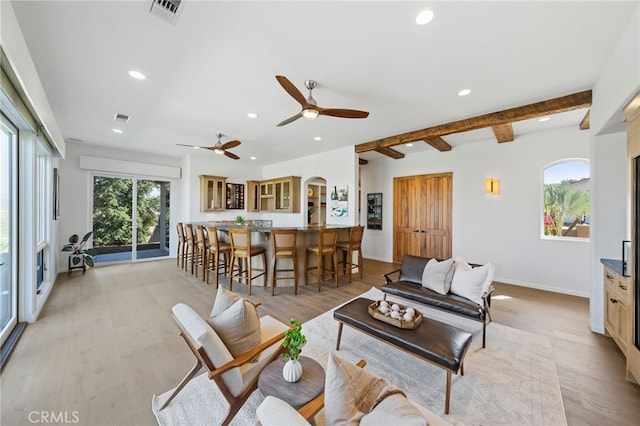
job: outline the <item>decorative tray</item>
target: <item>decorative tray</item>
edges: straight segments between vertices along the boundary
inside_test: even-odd
[[[381,301],[375,301],[368,306],[368,313],[374,318],[392,325],[399,328],[406,329],[415,329],[422,319],[422,314],[417,310],[413,308],[404,306],[393,302]],[[398,312],[398,318],[392,318],[392,312]]]

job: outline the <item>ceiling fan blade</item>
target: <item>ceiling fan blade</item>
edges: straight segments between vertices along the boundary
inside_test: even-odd
[[[320,116],[321,115],[331,116],[335,117],[346,118],[365,118],[369,116],[369,112],[357,110],[347,109],[325,108],[318,108]]]
[[[277,125],[277,127],[283,126],[292,122],[302,117],[302,112],[299,113],[289,118],[288,118]]]
[[[233,148],[240,145],[241,143],[241,142],[237,140],[233,140],[228,142],[227,142],[221,146],[221,149],[225,150],[228,149]]]
[[[181,146],[194,148],[205,149],[211,149],[214,147],[208,147],[192,145],[184,144],[176,144],[177,146]]]
[[[282,76],[276,76],[276,78],[280,84],[285,90],[291,96],[303,106],[303,109],[307,104],[307,100],[303,95],[286,77]]]
[[[240,158],[240,157],[233,153],[226,151],[225,150],[224,155],[235,160],[239,160]]]

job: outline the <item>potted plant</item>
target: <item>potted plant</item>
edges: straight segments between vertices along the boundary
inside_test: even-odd
[[[74,234],[69,237],[68,242],[62,249],[63,252],[70,252],[69,263],[69,269],[82,267],[84,272],[84,266],[86,265],[92,267],[94,266],[94,256],[96,255],[96,251],[92,248],[84,248],[88,240],[92,234],[92,230],[84,235],[80,241],[78,234]]]
[[[245,220],[243,216],[239,215],[237,216],[236,217],[236,223],[239,225],[245,224],[244,223]]]
[[[307,343],[306,338],[302,333],[302,326],[299,321],[292,319],[290,321],[291,327],[285,333],[285,337],[281,346],[286,347],[287,351],[284,355],[284,358],[288,360],[283,367],[283,376],[286,381],[291,383],[296,382],[299,380],[302,374],[302,364],[298,361],[302,347]]]

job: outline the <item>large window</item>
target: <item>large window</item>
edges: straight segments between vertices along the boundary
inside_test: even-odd
[[[50,159],[51,153],[43,142],[38,142],[37,150],[36,171],[36,186],[37,198],[36,202],[37,238],[37,244],[40,250],[47,243],[48,239],[47,227],[52,214],[52,210],[49,202],[49,198],[52,191],[51,172]]]
[[[544,201],[542,227],[542,233],[545,238],[583,238],[588,239],[590,235],[590,168],[587,160],[572,160],[560,161],[548,166],[544,170],[543,197]]]
[[[0,114],[0,343],[4,343],[17,322],[17,260],[16,251],[17,247],[16,204],[16,152],[17,130]]]

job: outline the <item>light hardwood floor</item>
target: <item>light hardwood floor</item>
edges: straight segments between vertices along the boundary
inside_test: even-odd
[[[186,302],[204,316],[208,316],[216,290],[176,267],[175,259],[169,260],[97,267],[87,271],[85,277],[76,272],[70,277],[61,274],[38,322],[29,325],[2,374],[0,425],[29,425],[29,412],[63,412],[72,421],[74,412],[82,425],[154,425],[155,420],[150,408],[151,395],[173,388],[193,363],[192,355],[177,333],[169,313],[175,302]],[[624,358],[610,338],[590,332],[588,326],[588,303],[586,299],[496,283],[492,311],[494,321],[520,329],[549,336],[552,342],[567,418],[570,425],[640,425],[640,387],[624,380]],[[348,284],[343,277],[337,289],[327,281],[319,294],[315,285],[300,286],[298,295],[294,297],[292,288],[277,288],[275,298],[257,281],[251,299],[264,302],[258,312],[270,315],[284,322],[293,317],[305,321],[383,282],[382,274],[396,268],[393,264],[366,260],[364,279]],[[246,286],[235,284],[234,291],[246,296]]]

